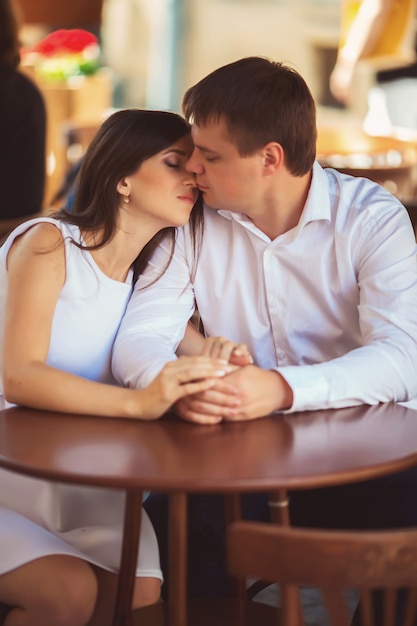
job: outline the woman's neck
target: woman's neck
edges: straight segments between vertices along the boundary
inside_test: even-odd
[[[132,228],[131,226],[122,225],[117,227],[114,235],[111,240],[102,247],[90,251],[93,258],[104,274],[117,281],[124,282],[131,267],[137,257],[146,245],[158,231],[155,227],[145,226]],[[86,244],[90,246],[94,245],[100,241],[102,237],[102,232],[96,232],[94,233],[83,233],[83,237]]]

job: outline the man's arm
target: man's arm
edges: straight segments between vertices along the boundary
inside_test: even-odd
[[[352,239],[352,252],[341,246],[339,262],[348,265],[350,253],[357,274],[358,304],[354,303],[344,311],[344,315],[358,316],[362,345],[335,358],[314,364],[277,367],[274,380],[271,371],[254,371],[258,368],[245,368],[238,373],[229,374],[224,381],[235,385],[242,403],[236,409],[234,419],[252,419],[276,410],[293,411],[326,408],[338,408],[360,404],[375,404],[382,402],[410,400],[417,392],[417,280],[416,244],[412,228],[405,210],[399,207],[397,211],[385,210],[373,220],[360,224],[356,234]],[[222,383],[207,392],[177,403],[176,410],[181,417],[192,421],[206,421],[222,414]],[[316,336],[316,341],[320,343],[320,336]],[[344,324],[340,321],[342,334]]]
[[[359,299],[357,305],[352,307],[350,314],[358,316],[361,345],[327,361],[302,367],[290,366],[277,369],[293,389],[294,397],[292,411],[322,408],[338,408],[360,404],[374,405],[383,402],[411,400],[417,393],[417,250],[415,236],[406,210],[398,204],[398,209],[375,208],[375,218],[361,224],[352,240],[351,254],[355,269]]]

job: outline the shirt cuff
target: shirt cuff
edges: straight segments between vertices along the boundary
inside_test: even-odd
[[[318,408],[323,408],[328,404],[329,390],[328,380],[319,371],[315,371],[315,368],[311,366],[288,366],[281,368],[276,368],[276,371],[284,378],[291,388],[293,393],[293,403],[291,407],[283,412],[288,413],[305,410],[314,410]]]

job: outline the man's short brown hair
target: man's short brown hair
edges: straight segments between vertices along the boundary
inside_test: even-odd
[[[183,101],[183,111],[186,119],[200,126],[223,119],[226,124],[231,141],[235,144],[241,156],[248,156],[271,141],[279,143],[284,149],[286,166],[293,175],[300,176],[309,172],[313,165],[316,154],[316,141],[317,137],[315,104],[311,93],[302,76],[289,66],[260,57],[247,57],[219,68],[208,75],[186,91]]]

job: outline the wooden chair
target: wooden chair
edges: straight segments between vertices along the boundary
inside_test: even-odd
[[[245,576],[241,575],[231,580],[232,597],[223,599],[215,598],[189,600],[187,604],[187,621],[186,626],[274,626],[276,609],[262,602],[253,602],[247,597],[245,581]],[[169,604],[165,602],[133,611],[132,626],[170,626]],[[240,495],[236,493],[225,494],[225,522],[227,527],[242,519]],[[198,313],[194,320],[198,326],[199,320]],[[273,496],[278,497],[274,491]]]
[[[404,602],[404,612],[402,626],[413,626],[417,617],[417,529],[408,529],[385,531],[342,531],[288,528],[275,525],[250,522],[236,522],[228,528],[228,561],[230,574],[240,576],[253,576],[277,581],[279,585],[311,586],[319,588],[332,626],[349,626],[350,618],[343,591],[355,588],[359,591],[362,626],[396,626],[396,606],[400,588]],[[374,623],[372,607],[373,597],[372,590],[381,589],[383,612],[383,623]],[[300,626],[296,616],[282,605],[278,624],[285,626]]]

